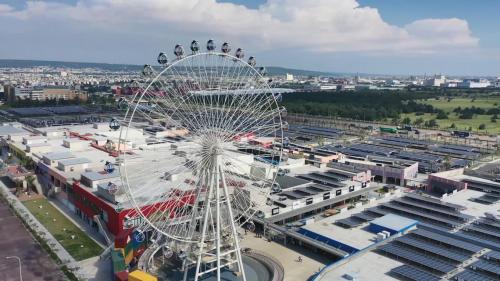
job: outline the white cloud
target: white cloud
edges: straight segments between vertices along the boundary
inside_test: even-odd
[[[15,10],[6,5],[0,5],[0,17],[8,17],[27,22],[42,22],[53,21],[77,28],[84,28],[100,32],[114,32],[119,35],[129,33],[141,36],[166,36],[170,38],[183,38],[187,35],[203,34],[207,36],[222,37],[255,49],[299,48],[315,52],[342,52],[346,51],[373,52],[427,53],[454,50],[472,49],[478,46],[478,39],[473,36],[466,21],[454,18],[448,19],[421,19],[402,27],[386,23],[375,8],[361,7],[356,0],[270,0],[256,10],[229,3],[219,3],[214,0],[81,0],[75,5],[40,1],[28,2],[25,9]]]
[[[5,4],[0,4],[0,15],[5,13],[6,14],[12,11],[14,9],[10,6]]]

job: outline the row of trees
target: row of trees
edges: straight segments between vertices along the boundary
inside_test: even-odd
[[[389,93],[382,91],[371,91],[367,92],[302,92],[297,92],[283,95],[283,104],[289,112],[300,113],[305,113],[314,115],[335,116],[360,120],[373,121],[387,119],[399,118],[401,113],[419,112],[430,113],[440,112],[430,105],[427,105],[415,102],[415,99],[430,98],[437,94],[432,92],[415,94],[410,92],[403,92]]]
[[[45,100],[41,100],[21,99],[19,98],[15,101],[9,104],[10,106],[15,107],[32,107],[53,106],[74,105],[79,105],[84,103],[80,98],[76,97],[75,99],[70,100],[66,100],[62,98],[57,99],[55,98]]]
[[[449,112],[436,108],[429,104],[424,104],[417,101],[418,100],[438,99],[444,95],[448,96],[450,93],[444,93],[437,91],[421,91],[417,93],[410,91],[387,92],[383,91],[366,91],[362,92],[298,92],[283,95],[283,104],[289,112],[339,117],[368,121],[389,120],[399,119],[402,113],[414,113],[418,116],[426,114],[433,114],[437,120],[449,119]],[[478,107],[473,106],[464,108],[458,107],[453,110],[461,119],[472,119],[475,114],[483,114],[492,115],[491,122],[496,122],[500,113],[500,107],[485,109]],[[416,125],[423,125],[425,122],[423,118],[419,118]],[[432,127],[436,121],[429,120],[429,126]],[[453,98],[448,97],[449,101]]]

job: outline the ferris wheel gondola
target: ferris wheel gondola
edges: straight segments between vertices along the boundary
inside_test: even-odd
[[[207,51],[211,52],[209,51],[214,51],[216,48],[215,42],[211,39],[207,41],[207,47],[206,45]]]
[[[109,123],[109,127],[110,129],[115,131],[119,129],[120,128],[120,124],[118,120],[116,118],[112,118]]]
[[[231,49],[230,45],[228,45],[230,44],[226,42],[222,44],[221,51],[226,54],[229,53],[230,53]]]
[[[160,65],[165,66],[168,64],[168,59],[167,55],[163,52],[161,52],[158,56],[157,60]]]

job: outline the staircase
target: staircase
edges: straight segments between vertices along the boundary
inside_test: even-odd
[[[96,223],[97,223],[99,231],[102,234],[106,241],[106,244],[109,245],[113,244],[113,242],[110,238],[110,235],[101,220],[99,216],[100,215],[94,215],[93,218]]]

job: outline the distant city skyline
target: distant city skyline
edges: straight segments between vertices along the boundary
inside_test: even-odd
[[[248,55],[256,55],[259,64],[329,72],[432,75],[441,73],[449,75],[483,75],[500,76],[500,32],[498,28],[500,21],[496,14],[500,9],[500,1],[488,0],[481,1],[451,0],[434,1],[380,0],[226,0],[222,1],[174,0],[169,1],[59,0],[44,1],[0,0],[0,32],[2,39],[0,46],[0,58],[135,64],[154,63],[156,54],[161,51],[166,51],[172,59],[173,45],[180,43],[187,47],[192,38],[203,43],[212,37],[220,46],[224,41],[230,42],[234,48],[243,47]]]

